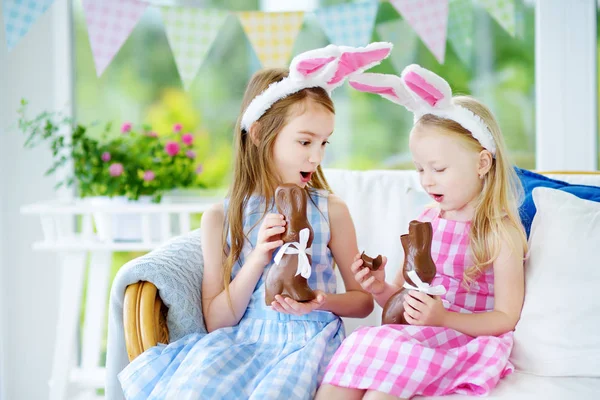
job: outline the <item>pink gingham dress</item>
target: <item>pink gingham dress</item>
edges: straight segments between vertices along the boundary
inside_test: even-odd
[[[416,395],[437,396],[455,393],[474,395],[487,395],[500,379],[514,370],[508,359],[513,345],[513,333],[509,332],[500,336],[487,336],[471,337],[450,328],[403,325],[385,325],[377,327],[361,327],[345,339],[329,364],[322,383],[344,387],[376,390],[403,398],[410,398]],[[491,311],[494,305],[493,272],[491,268],[474,281],[469,291],[461,284],[464,270],[472,264],[469,249],[469,236],[470,222],[464,222],[448,220],[439,217],[439,208],[428,209],[419,217],[419,221],[431,221],[433,229],[432,254],[438,271],[432,285],[442,284],[448,291],[442,297],[446,308],[452,311],[467,313]]]

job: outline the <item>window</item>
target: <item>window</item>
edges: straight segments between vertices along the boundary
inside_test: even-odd
[[[135,123],[150,123],[158,132],[168,130],[173,123],[182,122],[185,129],[204,134],[197,151],[204,165],[203,178],[208,186],[226,186],[232,152],[231,137],[245,85],[252,74],[261,65],[234,14],[228,17],[188,93],[183,89],[167,39],[158,7],[149,7],[128,39],[99,79],[96,75],[80,1],[75,1],[76,101],[75,114],[83,123],[95,120],[131,121]],[[471,94],[479,98],[492,109],[498,119],[511,154],[519,166],[532,169],[535,165],[534,34],[534,5],[532,1],[516,0],[517,18],[517,33],[513,38],[480,6],[474,5],[473,53],[470,65],[466,65],[458,57],[452,45],[447,42],[445,62],[441,66],[410,27],[395,45],[394,54],[373,71],[398,74],[404,65],[417,63],[446,77],[456,93]],[[328,167],[360,169],[387,168],[413,168],[407,146],[412,117],[406,110],[377,96],[356,92],[344,86],[333,92],[337,110],[336,130],[324,164]],[[215,6],[233,11],[264,9],[269,11],[298,10],[297,2],[263,0],[259,2],[230,1],[226,2],[202,2],[205,7]],[[303,26],[292,53],[326,45],[328,40],[315,18],[308,12]],[[371,40],[388,40],[382,27],[403,19],[389,2],[381,2]],[[324,0],[303,4],[306,10],[343,3],[343,1]]]
[[[513,160],[521,167],[534,168],[535,162],[534,17],[534,5],[530,2],[517,1],[517,33],[513,39],[482,7],[474,6],[473,52],[470,66],[466,66],[458,57],[452,45],[448,41],[444,65],[440,65],[411,28],[404,30],[390,57],[373,70],[377,72],[399,74],[405,65],[416,63],[439,74],[449,81],[455,93],[472,95],[483,101],[494,113],[500,125]],[[408,134],[412,126],[412,115],[403,108],[377,96],[357,92],[344,87],[334,93],[338,115],[336,129],[330,148],[328,161],[335,167],[355,169],[382,169],[413,168],[408,148]],[[388,2],[382,2],[378,12],[372,40],[388,40],[382,27],[403,20]],[[333,3],[324,0],[324,4]]]
[[[148,123],[160,134],[169,132],[174,123],[182,123],[186,131],[192,131],[198,134],[196,152],[203,165],[202,179],[208,187],[219,187],[225,185],[232,154],[231,141],[233,126],[238,114],[244,87],[258,63],[242,29],[234,15],[230,15],[223,25],[196,78],[188,92],[183,89],[171,49],[167,40],[159,8],[154,6],[148,7],[129,37],[101,76],[97,78],[81,1],[77,0],[74,5],[75,85],[75,115],[82,123],[113,121],[116,135],[121,122],[129,121],[137,125]],[[231,10],[257,9],[258,3],[238,0],[225,2]],[[177,2],[162,2],[162,4],[177,4]]]

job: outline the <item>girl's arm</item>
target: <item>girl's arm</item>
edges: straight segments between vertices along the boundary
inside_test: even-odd
[[[391,296],[401,289],[404,283],[403,268],[403,258],[400,262],[400,267],[392,284],[388,283],[385,278],[385,268],[387,264],[387,257],[383,256],[382,264],[378,270],[372,271],[363,266],[363,262],[360,258],[361,254],[357,253],[351,266],[355,281],[359,283],[363,290],[371,294],[379,305],[383,308]]]
[[[398,291],[403,287],[405,281],[403,273],[404,254],[403,257],[400,261],[400,267],[397,272],[394,280],[391,284],[386,282],[384,289],[380,294],[374,294],[375,299],[379,305],[383,308],[390,297]]]
[[[396,278],[392,284],[386,282],[384,289],[381,293],[377,294],[373,294],[374,297],[379,306],[383,308],[391,296],[401,289],[404,282],[404,279],[402,275],[402,270],[397,272]]]
[[[506,225],[509,235],[509,240],[502,241],[498,258],[493,262],[494,279],[495,305],[493,311],[480,313],[468,314],[446,311],[441,304],[439,297],[433,299],[422,293],[411,291],[413,299],[408,296],[408,304],[412,307],[408,312],[415,314],[410,316],[409,323],[419,325],[434,325],[443,326],[457,330],[470,336],[497,336],[513,330],[519,320],[524,298],[524,275],[523,260],[524,250],[519,232],[516,227]],[[417,300],[430,304],[420,312],[415,312],[419,305]]]
[[[355,281],[359,283],[363,290],[371,294],[379,305],[383,308],[390,297],[400,289],[405,281],[402,272],[402,265],[396,276],[396,277],[393,283],[386,282],[385,277],[385,268],[387,264],[387,257],[383,257],[382,265],[380,267],[377,271],[372,271],[365,267],[363,267],[363,262],[360,258],[361,254],[359,253],[355,256],[351,269],[354,274]]]
[[[328,200],[329,219],[331,235],[329,245],[344,282],[346,293],[338,294],[327,294],[325,300],[319,309],[330,311],[340,316],[361,318],[369,315],[373,309],[373,303],[372,296],[363,290],[354,278],[351,268],[354,256],[358,251],[355,228],[347,206],[343,200],[336,195],[330,194]]]
[[[229,285],[229,294],[225,291],[223,283],[223,266],[225,262],[225,256],[223,252],[223,241],[224,211],[223,204],[221,203],[213,206],[203,214],[201,221],[202,244],[204,263],[204,274],[202,284],[202,305],[205,323],[208,333],[223,327],[233,326],[237,324],[246,310],[252,294],[265,266],[263,258],[258,252],[254,251],[247,258],[240,271]],[[272,215],[268,215],[265,221],[269,224],[268,219],[272,220],[273,230],[279,229],[277,218]],[[281,245],[277,240],[263,245],[274,248]]]

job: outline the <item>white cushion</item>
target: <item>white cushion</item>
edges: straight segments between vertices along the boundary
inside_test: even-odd
[[[511,359],[518,370],[542,376],[565,376],[600,377],[600,256],[600,203],[580,199],[571,194],[552,189],[540,187],[533,190],[533,197],[537,212],[533,220],[529,244],[530,253],[526,265],[526,285],[525,300],[520,320],[515,328],[515,342]]]
[[[568,399],[587,400],[597,400],[600,392],[600,378],[572,377],[561,377],[557,378],[541,377],[516,371],[500,380],[498,384],[485,399],[488,400],[535,400],[539,399],[548,400],[564,400]],[[478,397],[455,394],[444,396],[415,396],[413,400],[473,400]]]
[[[388,171],[356,171],[328,169],[325,174],[333,192],[345,201],[352,216],[356,231],[359,250],[364,251],[370,256],[384,255],[389,259],[386,268],[386,280],[392,281],[400,267],[403,256],[403,252],[399,237],[407,231],[410,220],[416,218],[422,210],[424,204],[431,200],[423,194],[415,171],[392,170]],[[349,334],[359,326],[367,325],[380,326],[382,309],[377,305],[369,317],[359,319],[343,317],[346,333]],[[338,291],[344,292],[343,281],[337,267]]]

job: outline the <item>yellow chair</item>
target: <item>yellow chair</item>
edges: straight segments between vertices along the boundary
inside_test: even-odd
[[[140,281],[127,287],[125,292],[123,308],[124,324],[124,333],[126,346],[129,359],[131,361],[144,351],[154,346],[158,343],[169,343],[169,335],[166,318],[168,310],[162,301],[154,284],[146,281]]]

